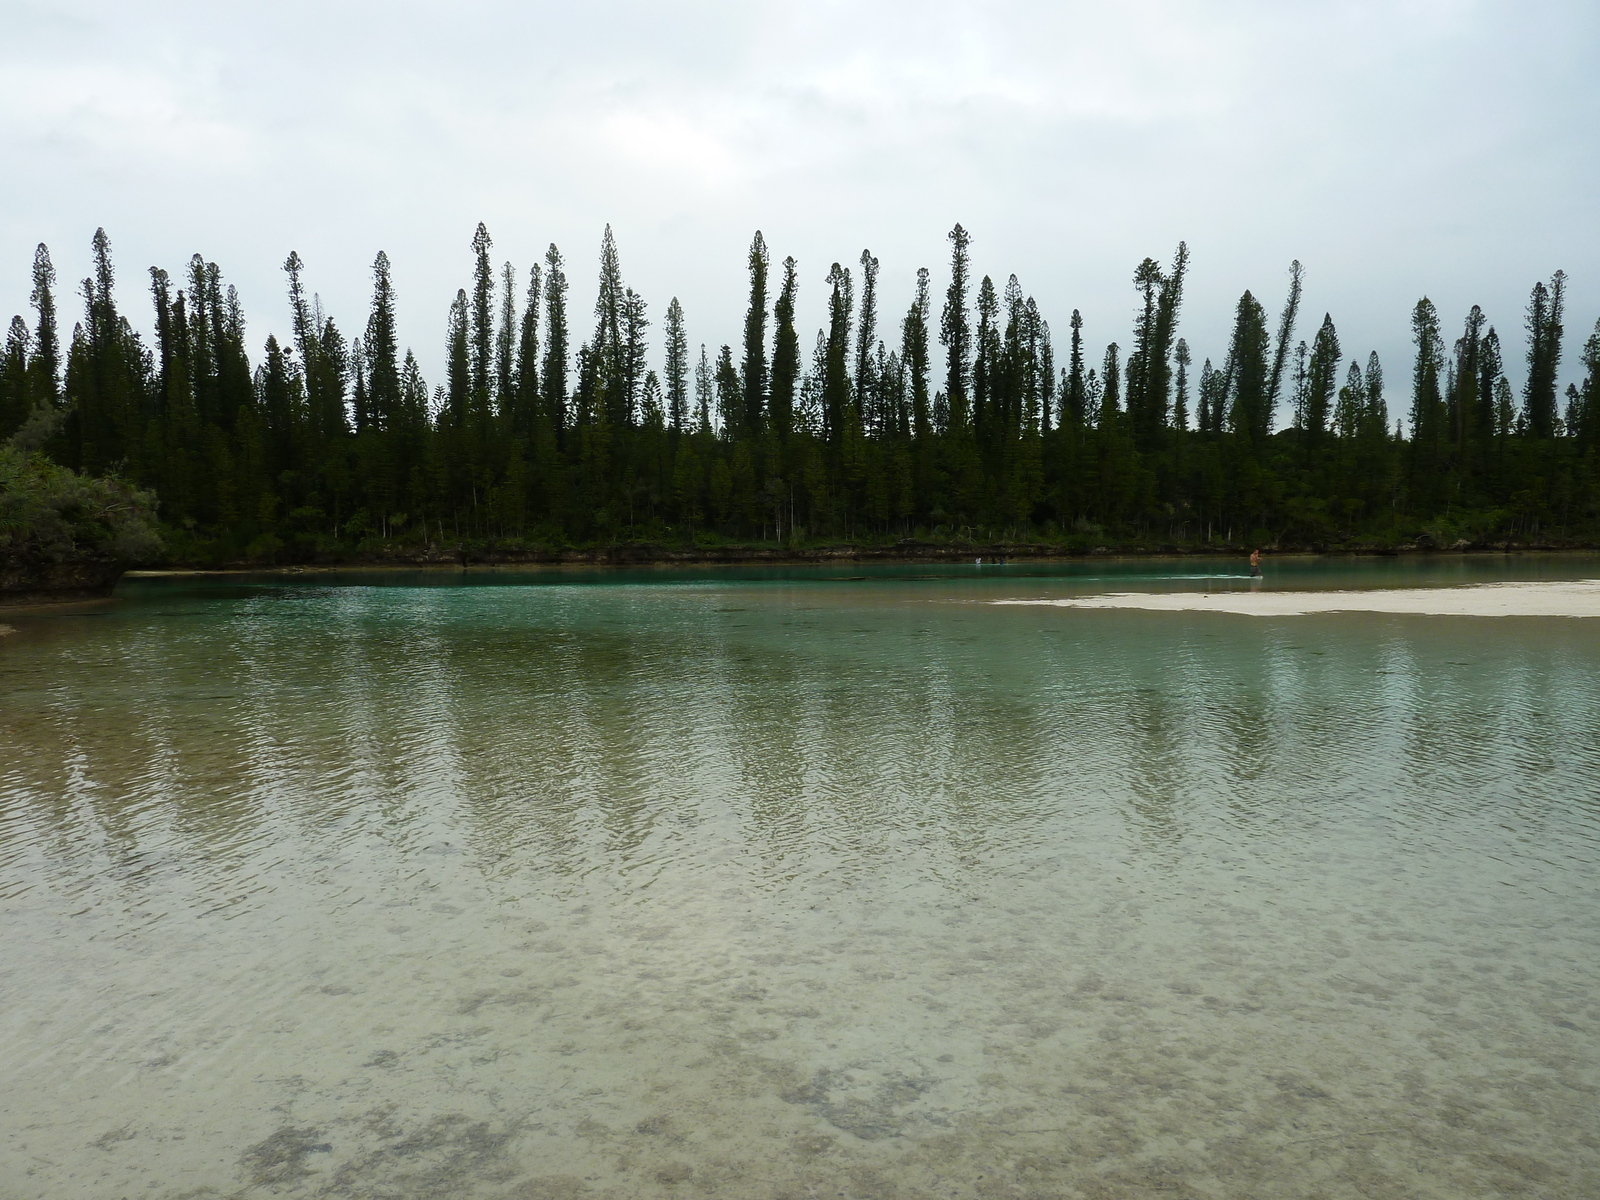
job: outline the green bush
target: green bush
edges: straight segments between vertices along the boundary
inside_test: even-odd
[[[156,502],[152,493],[140,490],[118,479],[88,477],[56,464],[39,452],[25,450],[13,442],[0,444],[0,560],[62,563],[84,558],[131,564],[151,562],[159,558],[163,547],[154,522]]]

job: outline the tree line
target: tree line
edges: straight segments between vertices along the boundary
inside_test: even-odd
[[[97,230],[79,318],[64,340],[51,255],[41,244],[33,261],[32,323],[14,316],[0,358],[0,439],[30,427],[55,463],[154,490],[173,553],[196,560],[300,559],[421,545],[904,539],[1041,540],[1072,546],[1125,543],[1330,545],[1587,536],[1600,524],[1600,322],[1581,350],[1585,381],[1557,396],[1567,280],[1562,272],[1534,285],[1524,317],[1527,381],[1518,394],[1504,374],[1508,349],[1476,305],[1453,341],[1427,297],[1412,310],[1413,361],[1406,421],[1391,420],[1381,362],[1346,357],[1331,315],[1299,340],[1302,269],[1296,261],[1276,321],[1251,291],[1239,297],[1226,353],[1199,362],[1179,330],[1190,253],[1182,243],[1165,263],[1147,257],[1133,272],[1134,316],[1127,340],[1092,354],[1076,310],[1059,353],[1046,318],[1016,278],[973,280],[970,233],[958,224],[949,234],[948,281],[939,299],[925,267],[903,311],[879,299],[879,262],[869,251],[826,272],[827,321],[806,354],[795,316],[802,275],[793,256],[777,262],[759,231],[747,251],[749,294],[741,346],[691,347],[677,297],[661,313],[656,358],[647,301],[626,283],[610,226],[602,237],[591,333],[577,334],[565,259],[555,245],[524,273],[493,260],[491,235],[480,223],[471,242],[471,277],[447,313],[444,380],[429,386],[413,353],[399,346],[391,262],[378,253],[365,326],[352,336],[324,311],[295,252],[284,261],[290,338],[269,335],[253,360],[241,298],[216,265],[195,254],[180,275],[149,269],[155,335],[149,344],[117,307],[110,241]]]

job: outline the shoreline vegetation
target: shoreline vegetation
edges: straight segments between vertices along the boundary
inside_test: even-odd
[[[0,605],[85,599],[109,594],[129,565],[160,558],[162,547],[155,520],[156,498],[116,477],[90,478],[56,463],[32,447],[39,435],[50,432],[49,414],[39,414],[47,419],[34,421],[0,445]]]
[[[80,317],[65,337],[49,249],[35,252],[31,319],[12,318],[0,361],[0,596],[104,593],[127,566],[268,569],[303,566],[910,561],[1164,554],[1246,555],[1250,549],[1371,554],[1600,548],[1600,322],[1582,346],[1583,381],[1557,394],[1565,331],[1566,275],[1535,283],[1523,314],[1526,370],[1520,393],[1506,375],[1513,350],[1475,305],[1454,339],[1426,296],[1410,313],[1415,354],[1397,421],[1381,362],[1345,355],[1331,313],[1300,339],[1303,270],[1294,262],[1276,317],[1248,290],[1239,299],[1228,344],[1195,353],[1179,332],[1190,250],[1181,243],[1165,264],[1147,257],[1132,273],[1132,335],[1096,342],[1075,309],[1060,338],[1018,279],[976,278],[968,230],[952,228],[942,299],[924,267],[909,297],[880,297],[878,259],[864,250],[852,266],[808,267],[804,286],[825,285],[826,321],[806,354],[795,314],[803,277],[793,257],[778,262],[758,231],[747,252],[748,306],[739,344],[690,346],[686,313],[674,296],[662,314],[657,358],[645,299],[626,284],[610,226],[601,239],[591,335],[582,337],[563,255],[554,245],[526,272],[494,262],[488,229],[478,225],[463,286],[445,317],[445,380],[430,386],[396,334],[397,295],[387,254],[374,258],[372,300],[359,336],[345,333],[311,290],[307,265],[292,251],[284,262],[289,337],[248,335],[241,295],[198,253],[182,271],[148,270],[155,336],[148,344],[118,305],[109,238],[96,231]]]

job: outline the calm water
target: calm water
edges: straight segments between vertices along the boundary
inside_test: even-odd
[[[983,600],[1083,591],[1242,586],[1237,566],[1140,562],[1043,567],[355,576],[138,582],[105,607],[4,617],[0,670],[0,1197],[1062,1197],[1593,1197],[1600,1177],[1600,622],[1347,615],[1287,618],[991,606]],[[1352,586],[1600,576],[1600,560],[1274,561],[1267,586]]]

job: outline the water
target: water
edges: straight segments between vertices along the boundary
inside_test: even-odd
[[[994,606],[983,600],[1079,591],[1246,586],[1234,564],[1118,562],[1049,567],[412,574],[135,582],[114,605],[5,617],[0,674],[0,1197],[243,1197],[1586,1197],[1600,1194],[1600,622],[1345,615],[1286,618]],[[1268,587],[1600,576],[1597,560],[1272,561]]]

